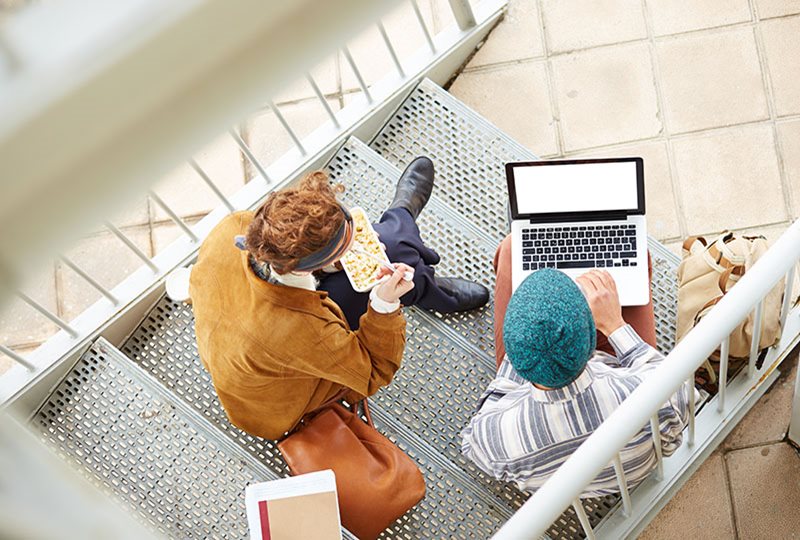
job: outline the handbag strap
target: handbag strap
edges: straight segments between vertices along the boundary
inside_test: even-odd
[[[364,416],[368,425],[373,428],[375,427],[372,419],[368,404],[367,398],[364,399],[351,405],[350,409],[354,414],[358,414],[358,408],[359,404],[361,405],[364,413]]]
[[[724,296],[727,292],[727,287],[731,276],[739,267],[739,265],[729,267],[721,274],[718,283],[718,285],[722,294],[708,301],[697,313],[695,317],[693,326],[696,325],[708,309],[716,305]]]

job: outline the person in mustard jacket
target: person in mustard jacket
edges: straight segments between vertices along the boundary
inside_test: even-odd
[[[371,395],[390,382],[401,363],[405,342],[405,320],[399,302],[444,312],[476,308],[489,301],[486,287],[461,279],[436,277],[432,267],[440,258],[422,243],[415,220],[430,196],[433,183],[433,164],[426,158],[417,158],[400,177],[394,200],[375,227],[390,259],[396,263],[397,271],[381,270],[389,278],[366,295],[353,291],[342,272],[333,266],[352,245],[353,223],[347,208],[337,201],[335,191],[322,171],[308,175],[297,187],[273,192],[256,212],[235,212],[221,221],[204,241],[190,276],[190,296],[193,304],[198,351],[205,367],[210,373],[218,396],[231,422],[248,433],[270,439],[278,439],[308,413],[346,390],[350,401]],[[413,271],[413,281],[403,280],[404,273]]]

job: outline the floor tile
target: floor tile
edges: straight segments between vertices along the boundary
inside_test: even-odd
[[[767,64],[771,79],[776,111],[779,116],[800,113],[800,79],[798,75],[797,53],[800,48],[800,16],[791,18],[771,20],[763,22],[760,26]]]
[[[756,0],[755,3],[758,17],[762,19],[800,13],[800,3],[796,0]]]
[[[646,0],[646,6],[649,13],[655,35],[659,36],[716,27],[744,22],[751,20],[751,14],[748,0],[708,0],[704,1],[690,0]]]
[[[450,88],[451,93],[540,157],[558,153],[544,62],[527,62],[484,71],[463,73]]]
[[[588,48],[595,46],[646,38],[647,33],[641,0],[598,0],[590,2],[579,0],[543,0],[541,3],[544,22],[547,50],[551,52],[563,52]]]
[[[610,157],[621,157],[626,156],[643,157],[645,165],[645,172],[646,210],[648,234],[660,240],[679,237],[680,230],[666,146],[665,142],[657,141],[617,147],[596,149],[575,154],[575,156]]]
[[[680,133],[753,121],[768,118],[769,114],[754,36],[751,27],[667,39],[656,44],[667,125],[671,133]]]
[[[706,460],[651,522],[638,538],[642,540],[683,540],[689,538],[696,538],[725,540],[734,537],[734,528],[722,455],[716,451]]]
[[[780,539],[797,538],[800,534],[800,514],[796,511],[800,504],[800,457],[795,450],[786,442],[777,444],[733,451],[726,455],[729,480],[736,519],[738,537],[744,539]]]
[[[722,447],[726,449],[736,449],[760,444],[778,442],[782,440],[787,432],[791,413],[795,379],[797,372],[797,355],[792,358],[785,360],[780,368],[781,374],[764,396],[762,396],[722,443]]]
[[[555,82],[555,87],[566,151],[613,144],[648,138],[658,135],[662,130],[653,78],[653,71],[647,44],[630,44],[588,51],[559,57],[552,60]]]
[[[109,233],[88,237],[66,253],[67,258],[109,290],[114,288],[128,276],[145,264],[117,238]],[[66,320],[70,320],[100,299],[102,295],[80,276],[63,264],[58,264],[59,283],[59,302],[61,311]],[[125,229],[124,234],[147,255],[151,255],[149,228]]]
[[[149,220],[149,202],[146,197],[142,198],[120,210],[109,219],[116,227],[129,227],[148,224]]]
[[[419,0],[420,9],[426,22],[433,33],[438,33],[449,26],[457,24],[450,5],[449,0]]]
[[[726,229],[735,229],[785,221],[787,218],[778,168],[772,131],[769,126],[747,126],[714,133],[683,138],[673,142],[678,183],[689,235],[705,234]]]
[[[376,26],[371,26],[349,42],[347,47],[367,85],[370,86],[391,73],[398,74],[386,45]],[[402,65],[404,58],[409,58],[421,48],[424,47],[430,50],[412,6],[408,3],[402,3],[381,19]],[[360,87],[358,81],[350,65],[343,54],[340,54],[340,65],[343,91]],[[430,7],[426,9],[421,9],[432,36],[432,13]]]
[[[15,345],[37,343],[47,339],[57,331],[58,327],[21,300],[15,297],[0,310],[0,344],[9,345]],[[58,315],[55,270],[53,264],[45,264],[37,271],[33,272],[29,280],[22,285],[22,291],[51,312]]]
[[[149,198],[144,196],[130,203],[126,203],[123,207],[113,210],[107,220],[118,227],[131,227],[148,225],[151,211]],[[85,234],[95,234],[106,231],[105,226],[101,223],[90,224]]]
[[[289,152],[299,156],[299,153],[289,135],[272,112],[268,110],[253,116],[248,120],[245,139],[256,157],[266,166],[276,161]],[[302,139],[330,120],[328,115],[321,103],[316,100],[303,101],[299,103],[280,106],[279,110],[297,136]],[[327,100],[333,112],[339,110],[339,100]],[[255,171],[247,174],[249,179]]]
[[[337,54],[332,54],[311,69],[310,73],[320,90],[325,95],[337,94],[340,90],[340,68]],[[287,102],[295,102],[304,99],[315,98],[316,94],[304,75],[301,75],[297,80],[290,84],[284,89],[275,95],[272,100],[276,104]]]
[[[183,231],[176,224],[169,222],[155,223],[152,228],[152,241],[154,254],[160,253],[177,239],[185,235]],[[200,220],[193,219],[187,221],[187,225],[192,226]]]
[[[800,119],[789,122],[777,124],[777,130],[779,141],[781,147],[784,166],[788,184],[792,199],[792,217],[796,219],[800,217]]]
[[[537,7],[537,3],[529,0],[512,0],[509,4],[508,11],[503,19],[492,31],[489,38],[477,52],[468,64],[467,69],[498,63],[537,57],[544,55],[544,49]]]
[[[187,163],[182,163],[155,185],[153,189],[180,217],[205,215],[222,203]],[[214,141],[204,149],[194,155],[195,160],[210,178],[224,194],[231,195],[244,185],[244,172],[240,150],[230,135],[225,133]],[[171,219],[154,201],[151,205],[152,218],[156,221]]]

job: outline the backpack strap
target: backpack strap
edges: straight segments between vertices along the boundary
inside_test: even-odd
[[[685,255],[691,252],[691,249],[694,243],[699,241],[703,246],[703,247],[707,247],[707,242],[705,238],[700,236],[689,236],[683,243],[682,247],[684,255]]]

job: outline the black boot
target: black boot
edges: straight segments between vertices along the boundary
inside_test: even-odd
[[[462,278],[442,277],[435,277],[435,282],[441,289],[455,298],[458,304],[455,311],[466,311],[480,307],[486,304],[489,299],[489,291],[485,286]]]
[[[408,165],[398,181],[395,195],[388,209],[399,208],[404,208],[416,219],[428,201],[432,192],[434,177],[434,169],[433,164],[429,158],[423,156],[417,158]]]

